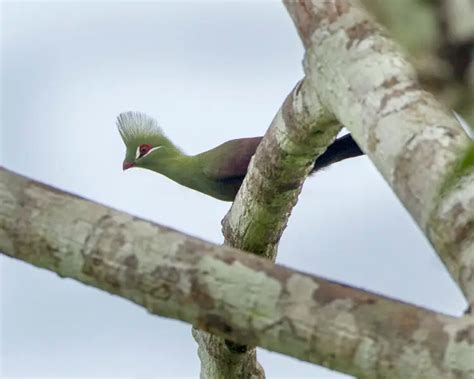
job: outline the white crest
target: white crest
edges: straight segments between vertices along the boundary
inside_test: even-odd
[[[157,121],[151,117],[143,113],[137,112],[125,112],[120,114],[117,119],[117,126],[120,133],[125,144],[128,144],[135,141],[139,138],[141,138],[158,135],[163,136],[163,131],[159,126]]]

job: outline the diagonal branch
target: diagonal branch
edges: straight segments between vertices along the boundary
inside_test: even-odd
[[[303,79],[289,95],[270,126],[250,163],[248,173],[234,202],[231,209],[223,221],[223,230],[227,244],[275,261],[277,246],[292,210],[296,203],[304,181],[314,165],[315,158],[320,155],[335,138],[341,127],[321,104],[315,91],[307,79]]]
[[[368,155],[428,238],[463,291],[472,307],[474,301],[474,146],[452,113],[439,104],[433,96],[420,88],[413,69],[393,42],[385,36],[384,30],[373,21],[357,1],[338,0],[326,1],[285,1],[286,6],[296,26],[306,48],[304,63],[306,73],[321,100],[338,119],[349,128],[359,145]]]
[[[301,80],[287,97],[261,142],[251,162],[245,179],[231,209],[223,221],[223,230],[225,238],[225,244],[274,260],[276,257],[278,242],[285,228],[292,209],[296,203],[304,181],[314,164],[315,158],[320,155],[335,138],[341,127],[324,109],[306,80]],[[194,331],[193,334],[200,345],[199,352],[202,367],[201,375],[205,377],[239,377],[246,378],[252,375],[265,376],[256,359],[255,348],[236,344],[200,331]]]
[[[10,256],[126,298],[144,307],[152,313],[185,321],[212,333],[244,344],[257,345],[304,360],[320,364],[364,378],[466,378],[474,376],[474,318],[470,316],[457,319],[294,271],[229,247],[217,246],[89,201],[65,193],[0,169],[0,251]]]

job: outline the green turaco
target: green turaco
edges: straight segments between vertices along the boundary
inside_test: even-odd
[[[123,170],[135,167],[145,168],[159,173],[180,184],[218,199],[226,201],[233,201],[245,177],[250,160],[254,154],[260,142],[262,137],[236,139],[228,141],[212,149],[193,156],[186,155],[165,136],[155,120],[147,115],[136,112],[127,112],[119,115],[117,122],[119,132],[126,146],[126,153],[123,165]],[[364,155],[349,133],[334,142],[321,156],[316,159],[312,173],[333,163],[349,158]]]

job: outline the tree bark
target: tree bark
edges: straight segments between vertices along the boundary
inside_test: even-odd
[[[272,259],[276,258],[278,242],[285,227],[292,208],[296,203],[304,179],[308,173],[316,155],[321,153],[331,141],[340,129],[334,122],[333,118],[321,104],[314,84],[318,82],[317,73],[311,66],[313,62],[307,64],[306,77],[288,97],[272,123],[249,168],[248,174],[232,206],[231,210],[223,221],[223,229],[226,244]],[[209,367],[211,372],[216,372],[215,366],[223,366],[221,362],[236,361],[240,353],[226,349],[226,344],[218,338],[208,336],[200,339],[200,355],[204,366]],[[253,349],[245,346],[236,346],[243,351],[242,361],[248,363],[250,359],[245,359],[245,354],[256,358]],[[206,354],[206,351],[222,351],[218,354]],[[245,371],[236,366],[236,373]],[[298,7],[298,2],[291,2],[294,6]],[[195,337],[203,332],[195,331]],[[301,1],[299,5],[308,5]],[[255,365],[253,372],[258,371]],[[313,23],[313,18],[309,23]]]
[[[275,117],[250,163],[248,172],[240,190],[223,222],[223,231],[227,244],[272,260],[276,258],[278,244],[292,210],[296,203],[304,181],[311,170],[317,157],[322,154],[343,127],[322,106],[316,93],[306,77],[292,91]]]
[[[9,256],[121,296],[143,306],[152,313],[185,321],[219,336],[244,344],[257,345],[307,361],[316,363],[363,378],[468,378],[474,376],[474,317],[468,316],[457,319],[298,272],[229,247],[217,246],[175,231],[57,190],[0,169],[0,251]]]
[[[249,166],[248,173],[229,212],[223,221],[223,230],[226,245],[238,248],[274,261],[277,253],[277,246],[302,187],[304,180],[313,167],[316,157],[320,155],[335,138],[341,127],[322,107],[317,96],[306,80],[302,80],[287,97],[261,142]],[[208,335],[204,332],[196,330],[192,332],[198,342],[202,368],[201,377],[239,378],[264,377],[263,370],[256,360],[256,352],[254,347],[241,345]]]
[[[2,170],[0,174],[0,250],[11,256],[119,295],[144,306],[152,313],[185,321],[210,334],[194,330],[203,367],[201,377],[263,378],[264,374],[256,359],[255,346],[260,346],[364,378],[466,378],[474,376],[474,318],[470,315],[456,319],[296,272],[227,247],[218,247],[171,230],[46,187]],[[474,296],[474,148],[454,117],[417,84],[415,72],[384,32],[355,1],[309,1],[285,1],[305,46],[305,77],[286,99],[251,162],[249,172],[223,225],[227,244],[274,260],[280,238],[304,181],[315,159],[335,137],[339,129],[336,118],[349,128],[360,146],[370,157],[428,237],[473,306]]]
[[[452,113],[436,101],[433,96],[420,88],[413,68],[400,52],[396,44],[386,37],[383,28],[375,23],[357,1],[334,0],[330,1],[286,1],[285,3],[306,48],[304,63],[305,71],[323,104],[348,128],[359,145],[368,155],[428,238],[463,291],[472,307],[474,300],[474,145]]]
[[[388,30],[393,38],[407,50],[416,69],[421,86],[426,90],[432,93],[447,106],[462,115],[469,124],[474,127],[474,22],[474,2],[470,0],[449,0],[427,1],[400,0],[394,1],[361,0],[367,7]]]

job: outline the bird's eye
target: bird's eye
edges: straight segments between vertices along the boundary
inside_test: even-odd
[[[154,151],[155,151],[163,147],[164,146],[157,146],[153,147],[152,145],[148,144],[143,144],[138,146],[136,151],[136,155],[135,159],[143,158]]]
[[[140,154],[143,155],[147,153],[151,148],[151,145],[147,144],[145,144],[140,146]]]
[[[146,155],[152,148],[153,147],[149,144],[142,144],[137,147],[136,155],[136,159],[140,158]]]

